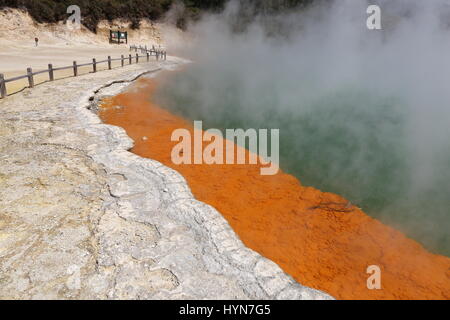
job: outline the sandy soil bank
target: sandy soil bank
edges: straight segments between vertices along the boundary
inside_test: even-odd
[[[123,54],[127,56],[130,52],[128,47],[124,45],[78,45],[64,46],[41,44],[39,47],[29,46],[18,47],[6,46],[0,51],[0,69],[8,78],[18,73],[24,74],[27,67],[32,67],[35,71],[40,70],[47,69],[50,62],[55,67],[70,66],[74,60],[80,63],[92,62],[92,58],[96,58],[98,61],[106,59],[108,55],[116,58]]]
[[[117,46],[108,45],[96,46],[82,45],[66,47],[43,45],[38,47],[18,48],[8,47],[0,52],[0,72],[4,73],[6,79],[11,77],[26,75],[26,67],[31,67],[35,71],[48,69],[48,64],[52,63],[54,68],[72,65],[73,61],[77,61],[78,64],[89,63],[95,58],[99,61],[106,60],[108,55],[114,58],[118,58],[123,54],[126,58],[130,53],[129,49],[125,46]],[[11,82],[6,84],[8,94],[17,92],[28,86],[28,79]],[[54,71],[55,80],[73,76],[73,72],[70,68],[69,70]],[[49,77],[48,72],[34,76],[35,85],[48,81]],[[92,66],[79,67],[79,75],[86,74],[92,72]],[[107,70],[107,64],[103,63],[98,65],[97,71]],[[120,67],[120,61],[114,61],[112,67]]]
[[[58,24],[38,24],[30,17],[28,13],[20,10],[5,9],[0,11],[0,72],[8,78],[26,74],[26,70],[29,66],[35,71],[47,69],[49,63],[53,64],[54,68],[71,65],[75,61],[80,64],[92,62],[93,57],[98,61],[104,60],[109,56],[119,59],[122,54],[126,56],[130,53],[128,45],[109,44],[109,30],[127,30],[129,34],[129,44],[164,46],[168,51],[172,47],[176,47],[178,42],[181,38],[181,32],[172,26],[145,20],[141,22],[141,27],[137,30],[131,30],[129,22],[119,20],[110,22],[104,21],[99,23],[96,35],[84,27],[79,30],[69,30],[62,22]],[[8,93],[16,92],[27,86],[27,79],[7,84]],[[55,71],[55,77],[61,79],[72,74],[71,70]],[[41,83],[48,80],[48,74],[37,75],[35,81]],[[88,73],[93,68],[84,67],[78,70],[82,73]],[[35,46],[34,37],[39,38],[39,47]],[[106,69],[106,63],[98,66],[99,70]],[[115,62],[114,66],[118,66],[120,62]]]
[[[107,123],[123,127],[136,144],[132,151],[138,155],[157,160],[181,173],[187,180],[196,198],[213,206],[221,212],[246,245],[275,262],[302,284],[325,291],[340,299],[450,299],[450,258],[429,253],[418,243],[406,237],[401,233],[373,219],[341,197],[303,186],[295,177],[280,172],[277,176],[260,176],[259,166],[173,165],[170,156],[174,143],[169,140],[174,129],[186,128],[192,131],[192,123],[173,115],[150,102],[151,93],[157,84],[154,80],[141,79],[139,83],[140,89],[120,94],[113,98],[105,100],[102,106],[101,118]],[[382,290],[368,290],[366,283],[369,276],[366,271],[369,265],[378,265],[382,271]]]

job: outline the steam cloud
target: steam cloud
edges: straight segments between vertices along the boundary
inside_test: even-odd
[[[382,1],[340,0],[317,2],[309,8],[271,15],[257,14],[243,2],[231,1],[222,13],[207,15],[188,28],[193,42],[180,50],[195,62],[188,70],[175,76],[159,93],[160,103],[191,118],[202,120],[211,127],[280,128],[281,168],[296,175],[302,183],[343,195],[372,215],[402,230],[428,247],[441,253],[450,255],[450,37],[450,0],[386,0]],[[382,30],[367,30],[366,25],[366,9],[371,4],[378,4],[382,10]]]

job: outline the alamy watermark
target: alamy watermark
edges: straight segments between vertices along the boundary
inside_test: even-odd
[[[203,125],[202,121],[194,121],[194,132],[193,137],[190,130],[184,129],[178,129],[174,130],[171,136],[171,142],[179,142],[173,148],[171,154],[171,159],[173,163],[177,165],[184,164],[193,164],[224,165],[241,164],[262,165],[260,169],[261,175],[274,175],[278,173],[279,169],[279,129],[258,129],[225,129],[225,136],[219,129],[209,129],[203,132]],[[244,147],[248,145],[248,152]],[[270,148],[270,156],[267,150]]]
[[[370,275],[367,280],[367,288],[370,290],[380,290],[381,288],[381,269],[379,266],[375,265],[371,265],[367,267],[366,273]]]
[[[81,10],[79,6],[77,5],[70,5],[67,9],[66,13],[71,15],[67,18],[66,24],[67,28],[72,31],[75,30],[80,30],[81,28]]]
[[[369,30],[382,30],[381,19],[381,8],[377,5],[368,5],[366,12],[369,16],[366,21],[366,25]],[[70,14],[66,22],[66,25],[69,30],[77,30],[81,29],[81,8],[77,5],[71,5],[66,9],[67,14]]]
[[[377,5],[368,5],[366,12],[369,16],[366,21],[366,25],[369,30],[382,30],[381,21],[381,8]],[[67,14],[70,14],[66,22],[66,25],[69,30],[79,30],[81,27],[81,8],[77,5],[71,5],[66,9]]]
[[[377,5],[371,5],[367,8],[366,12],[369,16],[366,21],[366,25],[369,30],[380,30],[382,29],[381,20],[381,8]]]

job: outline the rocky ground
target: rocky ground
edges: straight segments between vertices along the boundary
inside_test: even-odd
[[[283,273],[278,266],[244,246],[219,213],[211,207],[194,199],[183,177],[176,172],[155,161],[144,159],[127,152],[133,144],[123,129],[103,124],[91,109],[101,97],[116,93],[133,80],[147,72],[176,63],[172,58],[163,64],[151,63],[132,66],[43,84],[0,101],[0,299],[169,299],[268,299],[329,299],[328,295],[302,286]]]

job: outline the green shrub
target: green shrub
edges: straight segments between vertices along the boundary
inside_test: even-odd
[[[0,0],[0,8],[10,7],[11,8],[22,8],[28,10],[29,14],[38,22],[44,22],[53,23],[64,19],[68,17],[66,11],[68,6],[73,5],[77,5],[81,8],[82,14],[82,23],[89,29],[95,32],[98,22],[103,19],[111,21],[118,18],[123,18],[132,22],[132,28],[138,28],[140,19],[147,18],[154,20],[161,18],[177,0],[72,0]],[[178,0],[183,2],[187,9],[184,16],[180,18],[177,24],[180,27],[184,27],[188,19],[194,19],[199,17],[201,11],[206,10],[211,10],[216,11],[221,9],[228,0]],[[313,0],[267,0],[262,2],[258,0],[246,0],[250,3],[258,3],[257,8],[263,8],[264,12],[268,8],[272,11],[291,7],[310,2]]]

